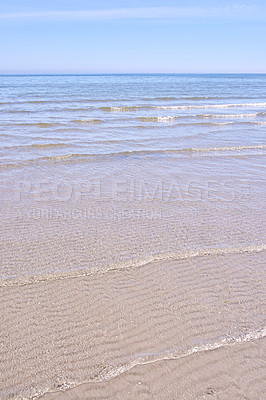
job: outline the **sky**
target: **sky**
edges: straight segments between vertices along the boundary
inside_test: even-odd
[[[48,0],[44,1],[32,0],[1,0],[0,9],[0,74],[13,74],[106,73],[266,73],[266,0],[245,0],[225,1],[211,0],[135,0],[131,1],[111,0],[86,1],[82,0]]]

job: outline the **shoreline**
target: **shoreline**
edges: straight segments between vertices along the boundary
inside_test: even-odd
[[[150,388],[156,387],[157,378],[153,380],[154,360],[159,365],[160,358],[180,358],[173,361],[176,365],[186,363],[183,359],[210,359],[218,352],[233,354],[236,348],[252,348],[252,345],[266,340],[255,340],[265,336],[263,313],[263,282],[265,250],[261,252],[202,256],[185,259],[154,262],[136,269],[112,270],[107,273],[62,280],[41,282],[30,285],[1,288],[0,293],[3,306],[2,319],[5,330],[5,343],[2,354],[4,386],[2,390],[2,398],[37,398],[45,395],[43,399],[67,397],[74,393],[77,399],[92,387],[96,394],[98,385],[107,387],[104,399],[108,397],[110,388],[117,385],[123,387],[128,378],[135,375],[139,369],[143,371],[143,379],[147,375]],[[52,394],[48,392],[71,388],[78,386],[68,392]],[[248,361],[253,356],[244,350]],[[254,379],[261,373],[259,369],[254,372]],[[204,367],[214,372],[213,368],[207,363]],[[88,381],[93,381],[85,387],[80,385]],[[193,370],[194,362],[187,361]],[[185,376],[181,372],[181,383]],[[260,349],[260,343],[253,346]],[[158,396],[163,395],[158,388]],[[137,364],[151,364],[142,366]]]
[[[132,370],[125,372],[123,376],[119,376],[111,381],[99,383],[85,383],[71,389],[46,394],[40,398],[46,400],[77,400],[106,399],[110,398],[130,400],[134,398],[143,399],[173,399],[177,400],[182,398],[194,400],[207,398],[216,399],[236,399],[263,400],[266,394],[263,371],[265,364],[264,359],[266,339],[242,344],[238,344],[239,348],[220,348],[204,354],[192,354],[190,359],[157,361],[156,364],[138,365]],[[250,364],[245,363],[248,357]],[[254,388],[254,381],[257,383]]]

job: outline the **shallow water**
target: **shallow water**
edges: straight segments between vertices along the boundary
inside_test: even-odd
[[[73,155],[108,155],[144,151],[175,150],[195,148],[234,147],[250,146],[251,148],[263,144],[266,121],[266,98],[265,93],[266,75],[93,75],[88,76],[1,76],[0,123],[1,145],[1,169],[5,170],[10,164],[15,168],[21,167],[21,163],[29,163],[34,161],[37,167],[43,158],[48,161],[40,166],[46,170],[50,168],[49,160],[60,162]]]
[[[266,75],[157,75],[21,76],[1,76],[0,125],[1,145],[0,152],[1,198],[0,203],[2,219],[6,221],[2,232],[5,245],[1,275],[2,279],[17,278],[48,273],[61,273],[97,267],[108,267],[113,264],[132,261],[170,252],[211,248],[259,246],[264,243],[261,233],[263,228],[262,214],[265,182],[266,130]],[[62,241],[67,240],[70,256],[63,258],[61,254]],[[16,254],[9,249],[15,237],[20,242]],[[38,256],[49,245],[51,260]],[[189,232],[177,241],[177,229]],[[188,229],[197,221],[193,229],[198,233],[192,234]],[[95,245],[103,242],[104,253]],[[79,246],[72,245],[74,235]]]
[[[2,353],[6,372],[3,398],[40,396],[47,392],[71,387],[87,381],[96,382],[111,379],[136,366],[170,358],[177,360],[195,353],[263,338],[265,334],[263,309],[265,277],[265,241],[266,75],[157,75],[16,76],[0,76],[0,125],[0,232],[1,238],[0,295],[4,305],[2,317],[5,341]]]

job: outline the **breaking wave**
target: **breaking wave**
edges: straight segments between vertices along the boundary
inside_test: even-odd
[[[194,105],[190,105],[162,106],[156,106],[157,110],[158,109],[187,110],[192,109],[209,109],[207,108],[220,109],[235,108],[246,107],[255,108],[262,107],[266,107],[266,103],[246,103],[232,104],[228,103],[230,104],[224,104]]]
[[[112,106],[108,107],[100,107],[101,110],[105,112],[123,112],[136,111],[140,109],[146,108],[148,107],[140,106]],[[150,107],[149,105],[148,109]]]
[[[100,119],[79,119],[75,120],[70,121],[73,123],[85,125],[88,124],[96,124],[103,123],[104,121]]]
[[[69,154],[54,156],[47,156],[28,160],[24,162],[4,164],[0,165],[0,169],[7,168],[14,168],[22,166],[26,166],[35,163],[48,161],[55,162],[71,162],[84,161],[95,160],[108,159],[112,157],[120,157],[141,156],[145,155],[148,156],[157,155],[180,154],[198,154],[202,153],[223,152],[236,152],[244,150],[261,150],[266,149],[266,145],[258,145],[252,146],[247,145],[243,146],[226,146],[222,147],[200,148],[188,148],[156,150],[137,150],[127,151],[108,153],[89,153]]]
[[[239,108],[243,107],[250,108],[262,108],[266,107],[266,103],[243,103],[233,104],[229,103],[227,104],[208,104],[204,105],[200,104],[199,105],[195,104],[189,105],[161,105],[163,106],[156,105],[152,105],[126,106],[118,106],[100,107],[100,110],[107,112],[127,112],[140,110],[151,109],[174,110],[179,110],[202,109],[220,109]]]

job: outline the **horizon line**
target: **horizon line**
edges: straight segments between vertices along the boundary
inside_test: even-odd
[[[102,75],[227,75],[249,75],[247,74],[254,75],[265,75],[266,72],[112,72],[80,73],[29,73],[1,73],[0,71],[0,76],[75,76],[79,76]]]

